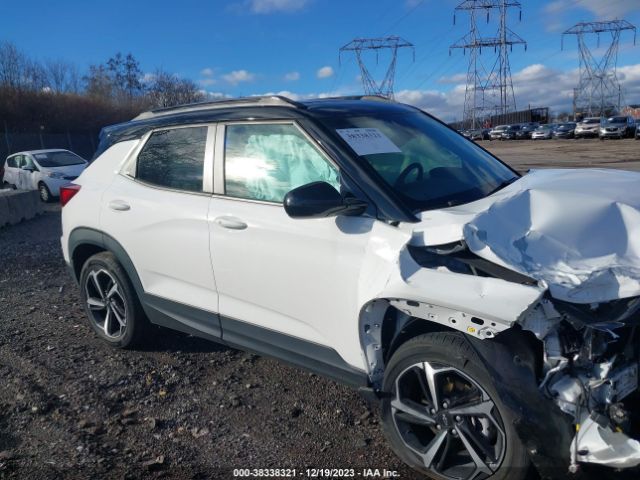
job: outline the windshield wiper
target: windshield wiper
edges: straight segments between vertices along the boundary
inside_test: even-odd
[[[489,196],[504,188],[518,180],[518,179],[522,177],[513,177],[510,179],[502,182],[496,187],[488,193],[487,192],[486,196]]]

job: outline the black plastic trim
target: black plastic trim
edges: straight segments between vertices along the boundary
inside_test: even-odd
[[[285,362],[311,371],[353,387],[368,387],[369,383],[366,372],[354,368],[345,362],[336,351],[328,347],[232,318],[221,316],[224,343],[236,347],[279,359]]]

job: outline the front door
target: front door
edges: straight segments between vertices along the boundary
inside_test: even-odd
[[[229,339],[234,335],[242,336],[241,329],[256,326],[333,349],[352,366],[363,368],[358,335],[357,287],[360,269],[373,220],[365,217],[339,217],[320,219],[292,219],[285,212],[282,203],[285,194],[292,188],[315,181],[325,181],[340,190],[340,173],[318,147],[295,123],[253,123],[219,125],[216,153],[215,188],[209,213],[211,237],[211,253],[219,296],[219,310],[222,318],[223,338]]]

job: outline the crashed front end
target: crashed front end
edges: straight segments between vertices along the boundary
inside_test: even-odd
[[[527,175],[495,196],[465,207],[424,213],[423,221],[400,256],[398,277],[389,280],[385,297],[407,318],[426,319],[466,333],[495,379],[503,400],[517,415],[516,427],[539,469],[554,477],[578,471],[580,464],[596,464],[622,470],[640,465],[640,416],[636,409],[640,352],[640,198],[640,174],[605,170],[546,170]],[[534,358],[525,353],[510,356],[494,346],[502,342],[514,352],[539,349]],[[533,340],[519,350],[516,344],[528,335]],[[565,465],[564,473],[558,474],[558,464]]]

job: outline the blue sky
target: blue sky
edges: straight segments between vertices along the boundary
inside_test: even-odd
[[[285,92],[295,97],[360,93],[357,65],[352,56],[344,56],[339,64],[338,48],[355,37],[373,37],[392,34],[399,35],[415,44],[415,63],[409,51],[400,52],[397,69],[396,90],[398,98],[421,106],[448,120],[461,116],[467,58],[460,50],[449,53],[448,46],[465,34],[468,21],[464,14],[457,14],[457,23],[453,26],[453,10],[461,0],[241,0],[218,1],[174,0],[97,2],[72,0],[59,2],[33,0],[20,2],[5,1],[0,7],[0,40],[10,40],[32,57],[42,60],[59,58],[76,63],[83,72],[89,64],[102,62],[118,51],[133,53],[140,60],[143,71],[152,73],[156,67],[195,80],[205,91],[220,95],[243,95]],[[571,89],[577,81],[578,56],[575,38],[566,38],[564,51],[560,50],[560,31],[580,21],[619,17],[640,26],[640,0],[522,0],[522,22],[515,12],[509,19],[510,28],[528,41],[528,50],[516,45],[510,58],[518,104],[569,109]],[[633,49],[633,34],[628,32],[622,38],[618,64],[627,102],[640,104],[640,43]],[[494,34],[494,23],[481,28],[488,34]],[[381,56],[377,72],[381,71],[387,57]]]

